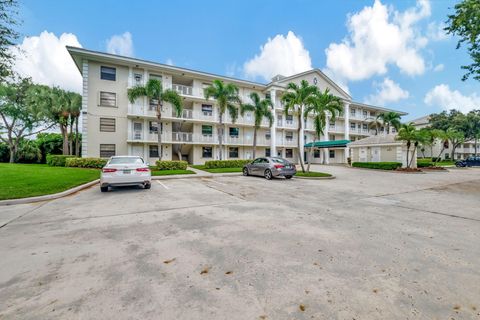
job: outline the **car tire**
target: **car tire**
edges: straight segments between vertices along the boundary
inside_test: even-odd
[[[290,175],[284,177],[287,179],[291,179],[293,177]]]
[[[144,189],[151,189],[151,185],[152,184],[148,183],[144,185]]]
[[[101,186],[101,192],[108,192],[108,186]]]
[[[264,175],[265,179],[270,180],[271,180],[273,176],[272,177],[272,173],[270,169],[266,169],[268,170],[265,170]]]
[[[243,175],[245,176],[249,176],[248,168],[243,168]]]

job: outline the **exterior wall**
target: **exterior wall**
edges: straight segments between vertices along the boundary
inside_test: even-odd
[[[374,146],[376,145],[362,147],[360,146],[350,146],[351,153],[352,159],[352,163],[355,162],[402,162],[402,154],[401,147],[397,144],[386,146],[387,145],[379,146]],[[377,159],[372,152],[376,148],[377,148],[379,156]]]

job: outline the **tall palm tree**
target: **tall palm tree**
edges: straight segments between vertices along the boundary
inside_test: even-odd
[[[402,124],[400,128],[396,137],[396,140],[398,140],[406,142],[407,149],[407,153],[406,158],[407,168],[411,168],[411,166],[415,157],[415,154],[418,146],[425,138],[424,134],[415,128],[414,124],[408,123],[410,124]],[[410,161],[409,159],[410,153],[410,149],[412,146],[413,143],[413,150]]]
[[[69,147],[69,154],[72,155],[74,154],[73,144],[75,139],[75,155],[77,156],[79,155],[78,146],[78,119],[80,115],[81,106],[81,102],[82,96],[74,92],[67,92],[68,104],[67,108],[69,113],[70,136]],[[74,134],[73,127],[75,123],[76,130]]]
[[[160,161],[163,156],[161,131],[162,108],[164,103],[167,102],[171,104],[178,118],[181,114],[183,109],[182,99],[176,91],[169,89],[164,90],[161,81],[154,79],[149,79],[144,86],[136,86],[128,90],[127,94],[130,102],[133,103],[138,97],[147,97],[151,103],[155,106],[157,121],[158,152]]]
[[[387,134],[390,134],[390,128],[393,127],[398,131],[400,129],[401,125],[401,117],[398,113],[394,112],[383,112],[385,113],[381,113],[377,116],[377,120],[379,120],[380,119],[385,127]]]
[[[253,147],[253,159],[257,158],[256,157],[257,132],[264,117],[268,119],[269,123],[269,127],[271,127],[273,123],[274,119],[273,113],[271,109],[273,106],[271,99],[261,99],[255,91],[250,94],[250,98],[254,104],[240,104],[240,112],[243,117],[245,112],[254,112],[254,124]]]
[[[305,172],[303,157],[302,153],[303,149],[303,136],[302,132],[303,126],[303,122],[302,120],[305,107],[308,98],[314,94],[318,93],[318,89],[315,85],[310,85],[307,80],[302,80],[300,85],[293,83],[288,83],[287,88],[287,92],[283,94],[281,100],[284,104],[284,112],[286,116],[291,112],[297,114],[298,118],[298,122],[297,139],[298,145],[297,152],[299,161],[303,172]]]
[[[217,127],[217,131],[219,142],[219,159],[223,161],[223,147],[224,129],[223,116],[227,110],[231,117],[234,124],[238,116],[238,107],[241,103],[240,99],[238,95],[239,90],[237,86],[230,83],[226,84],[220,80],[214,80],[212,84],[204,89],[204,93],[205,99],[214,98],[218,107],[219,111],[219,126]]]
[[[379,135],[378,134],[380,130],[381,125],[382,127],[382,122],[376,118],[370,118],[372,117],[365,119],[366,120],[371,120],[371,121],[368,125],[369,129],[374,129],[375,131],[375,135]]]
[[[306,104],[304,112],[304,118],[307,118],[310,113],[314,116],[313,120],[315,132],[315,135],[312,147],[310,149],[310,161],[308,162],[307,171],[308,173],[310,171],[310,167],[311,161],[313,154],[314,147],[316,140],[319,140],[324,131],[324,129],[327,124],[327,119],[329,115],[331,115],[330,120],[335,121],[337,116],[343,111],[343,107],[341,99],[337,97],[330,93],[328,88],[323,92],[319,92],[312,95],[306,99]]]

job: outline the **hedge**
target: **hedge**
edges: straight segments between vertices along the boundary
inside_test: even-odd
[[[355,162],[351,165],[354,167],[367,168],[372,169],[393,170],[394,170],[402,166],[402,164],[398,162]]]
[[[244,166],[244,165],[249,163],[253,160],[211,160],[205,162],[205,167],[206,169],[225,168],[240,168]]]
[[[66,163],[67,158],[75,158],[75,156],[71,155],[56,155],[48,154],[46,157],[46,163],[50,166],[60,166],[64,167]]]
[[[71,167],[92,168],[103,168],[107,162],[108,161],[107,159],[97,158],[67,158],[65,166],[67,167]]]
[[[417,167],[421,168],[422,167],[432,167],[434,165],[433,162],[429,161],[421,161],[417,160]]]
[[[160,161],[156,161],[156,169],[159,170],[186,170],[187,168],[188,162],[186,161],[162,161],[158,160]]]

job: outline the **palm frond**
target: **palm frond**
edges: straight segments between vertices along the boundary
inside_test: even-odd
[[[233,104],[229,103],[226,105],[226,109],[227,109],[229,114],[232,119],[232,123],[235,123],[238,117],[238,107]]]
[[[160,99],[171,104],[176,113],[177,117],[180,117],[181,114],[183,109],[183,100],[177,92],[173,90],[168,89],[164,91],[163,92],[160,98]]]

